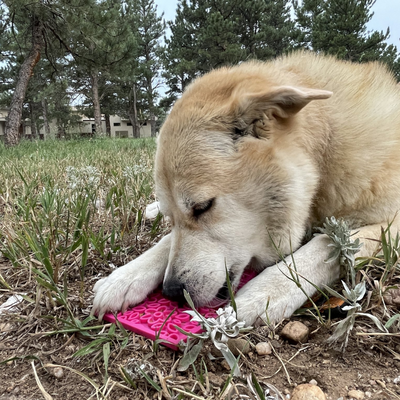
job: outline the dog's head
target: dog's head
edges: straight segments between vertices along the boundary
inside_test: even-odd
[[[244,269],[250,262],[265,266],[279,259],[279,253],[286,254],[298,247],[304,233],[317,180],[314,166],[302,149],[301,122],[297,113],[312,100],[328,98],[332,93],[326,91],[274,85],[258,74],[246,72],[246,65],[237,68],[217,70],[195,81],[177,102],[163,126],[158,141],[155,170],[156,190],[162,213],[170,218],[172,226],[172,244],[164,282],[164,293],[169,297],[180,299],[185,288],[197,305],[208,305],[216,298],[227,299],[226,267],[233,285],[237,285]]]

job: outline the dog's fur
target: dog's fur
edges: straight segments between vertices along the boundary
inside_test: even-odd
[[[164,280],[164,289],[167,294],[184,287],[197,305],[209,305],[225,285],[227,267],[234,285],[238,283],[244,269],[249,263],[262,272],[239,291],[236,297],[239,318],[252,325],[259,316],[264,316],[267,303],[269,320],[275,320],[289,316],[303,303],[305,296],[288,277],[287,265],[279,260],[274,243],[285,256],[294,251],[294,259],[304,290],[310,295],[315,289],[306,280],[318,286],[339,278],[339,268],[336,262],[324,263],[330,251],[326,235],[317,236],[300,248],[308,227],[320,224],[328,215],[346,219],[364,241],[362,255],[370,254],[376,245],[381,226],[393,219],[400,208],[400,92],[395,80],[386,68],[376,63],[359,65],[302,52],[267,63],[247,62],[235,67],[218,69],[194,81],[176,103],[162,128],[158,141],[155,170],[156,190],[162,212],[171,219],[172,232],[150,250],[97,283],[93,311],[101,316],[108,310],[122,310],[141,301]],[[400,222],[395,218],[392,227],[397,230]],[[292,264],[292,258],[288,257],[287,264]]]

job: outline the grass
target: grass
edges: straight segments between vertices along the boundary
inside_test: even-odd
[[[141,232],[145,205],[154,200],[153,189],[152,163],[155,147],[154,140],[125,141],[111,140],[78,141],[34,143],[26,142],[13,149],[0,148],[0,179],[3,184],[0,188],[1,226],[2,253],[17,267],[30,268],[36,275],[39,283],[47,289],[54,290],[72,264],[77,266],[82,284],[89,258],[103,262],[115,261],[115,256],[130,251],[130,243],[137,243]],[[62,302],[63,295],[59,292],[56,299]],[[158,230],[153,227],[153,237]]]
[[[150,224],[143,218],[145,206],[154,200],[153,163],[156,142],[152,139],[138,140],[100,139],[88,140],[25,142],[14,148],[6,149],[0,144],[0,288],[0,303],[12,294],[21,294],[25,300],[21,313],[9,317],[14,327],[9,339],[18,338],[18,349],[25,345],[23,352],[0,360],[0,364],[21,363],[34,359],[40,367],[32,366],[37,384],[45,386],[42,372],[59,363],[40,359],[44,355],[27,350],[43,338],[53,338],[66,345],[78,341],[79,345],[71,351],[71,363],[62,366],[94,387],[96,398],[113,398],[114,390],[142,391],[142,398],[154,397],[154,390],[166,398],[209,398],[210,394],[242,390],[245,385],[251,398],[273,398],[266,395],[269,389],[259,382],[245,356],[239,358],[247,374],[247,382],[233,375],[236,366],[232,367],[224,388],[215,391],[209,384],[206,348],[203,344],[194,350],[186,372],[189,377],[194,370],[193,387],[184,387],[170,378],[181,369],[175,357],[169,372],[164,365],[166,360],[160,360],[164,351],[157,341],[150,345],[142,339],[132,343],[132,335],[121,326],[100,323],[89,316],[91,301],[91,289],[98,277],[107,275],[116,266],[122,265],[151,246],[168,228],[160,217]],[[397,335],[400,329],[400,316],[397,306],[392,300],[398,295],[400,236],[392,237],[389,230],[383,229],[380,250],[367,259],[355,260],[354,269],[349,276],[349,294],[361,281],[365,282],[366,294],[361,300],[355,294],[354,301],[359,317],[354,323],[369,321],[363,314],[368,314],[378,319],[387,330],[384,334]],[[142,381],[130,377],[122,362],[115,368],[123,355],[133,351],[157,366],[157,375],[140,370]],[[312,304],[319,323],[324,329],[330,329],[316,303]],[[382,334],[373,329],[376,324],[372,321],[372,328],[352,334]],[[301,285],[294,265],[288,277]],[[93,380],[93,370],[101,374],[101,383]],[[78,362],[85,362],[84,367],[79,368]],[[232,291],[227,273],[228,288]]]
[[[143,218],[145,206],[154,200],[152,171],[155,146],[155,140],[104,140],[49,141],[43,142],[24,142],[15,148],[7,149],[0,143],[0,248],[3,259],[9,260],[14,268],[8,275],[20,276],[31,305],[30,313],[47,322],[47,329],[42,330],[45,335],[78,334],[90,342],[74,355],[79,358],[89,353],[94,360],[100,357],[103,361],[106,379],[109,356],[112,348],[123,349],[127,342],[127,334],[121,326],[117,333],[114,324],[104,333],[105,325],[96,323],[92,317],[77,317],[77,309],[87,307],[87,295],[94,283],[89,277],[101,271],[104,266],[124,264],[126,258],[147,248],[163,228],[161,219],[148,226]],[[22,289],[4,274],[0,274],[0,293],[18,292]],[[45,316],[39,310],[41,304],[45,304],[48,312]]]

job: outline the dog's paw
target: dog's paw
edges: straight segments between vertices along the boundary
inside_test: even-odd
[[[284,318],[288,317],[294,312],[288,308],[288,299],[286,298],[281,299],[277,298],[272,299],[264,296],[258,296],[253,294],[252,296],[245,295],[236,297],[235,301],[237,306],[238,320],[245,322],[246,326],[256,326],[269,324],[277,322]]]
[[[104,314],[108,312],[120,311],[125,312],[129,306],[135,305],[143,301],[159,284],[162,280],[162,276],[155,275],[159,271],[149,268],[145,268],[139,263],[133,262],[121,267],[114,271],[107,277],[99,280],[95,285],[93,289],[95,294],[91,315],[97,315],[99,320],[103,318]]]
[[[282,274],[276,279],[270,274],[263,274],[266,276],[259,276],[255,278],[239,290],[235,298],[237,309],[238,319],[245,322],[247,326],[253,326],[277,323],[284,318],[290,317],[304,302],[306,298],[302,291]],[[282,276],[284,280],[280,281]]]

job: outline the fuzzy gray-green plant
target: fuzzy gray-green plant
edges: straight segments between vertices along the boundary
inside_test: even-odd
[[[339,264],[343,267],[348,282],[353,287],[355,287],[355,278],[356,274],[355,265],[355,254],[359,252],[362,244],[358,238],[354,241],[351,239],[352,233],[346,221],[342,219],[337,220],[333,216],[325,219],[327,220],[323,224],[323,228],[319,228],[320,231],[328,236],[333,241],[328,246],[332,248],[332,250],[327,259],[326,262],[331,262],[337,259],[339,260]]]
[[[219,350],[229,365],[232,371],[234,376],[241,376],[238,360],[232,353],[227,344],[228,340],[237,336],[241,333],[252,329],[252,327],[244,327],[245,323],[237,320],[236,313],[231,305],[217,310],[217,317],[213,318],[205,318],[197,311],[192,300],[188,292],[184,291],[185,298],[192,310],[185,311],[192,316],[192,321],[198,322],[205,331],[198,334],[187,332],[177,326],[176,328],[189,337],[196,340],[195,345],[188,340],[185,346],[185,352],[178,369],[182,371],[186,370],[197,358],[203,346],[205,340],[210,339],[215,347]]]
[[[343,350],[345,349],[348,343],[349,336],[354,326],[356,317],[361,316],[370,318],[381,331],[387,332],[387,330],[376,317],[370,314],[360,312],[363,306],[358,302],[364,298],[366,291],[366,284],[364,280],[356,284],[356,274],[355,255],[362,246],[358,238],[354,242],[351,238],[351,231],[347,223],[343,220],[337,220],[333,217],[327,219],[320,231],[328,236],[333,241],[328,246],[333,248],[332,252],[330,253],[326,262],[331,262],[338,259],[341,266],[344,268],[348,283],[342,282],[344,289],[341,294],[324,284],[324,289],[334,296],[343,300],[347,305],[342,308],[347,314],[346,318],[338,322],[334,332],[328,340],[329,343],[333,343],[340,342]]]

